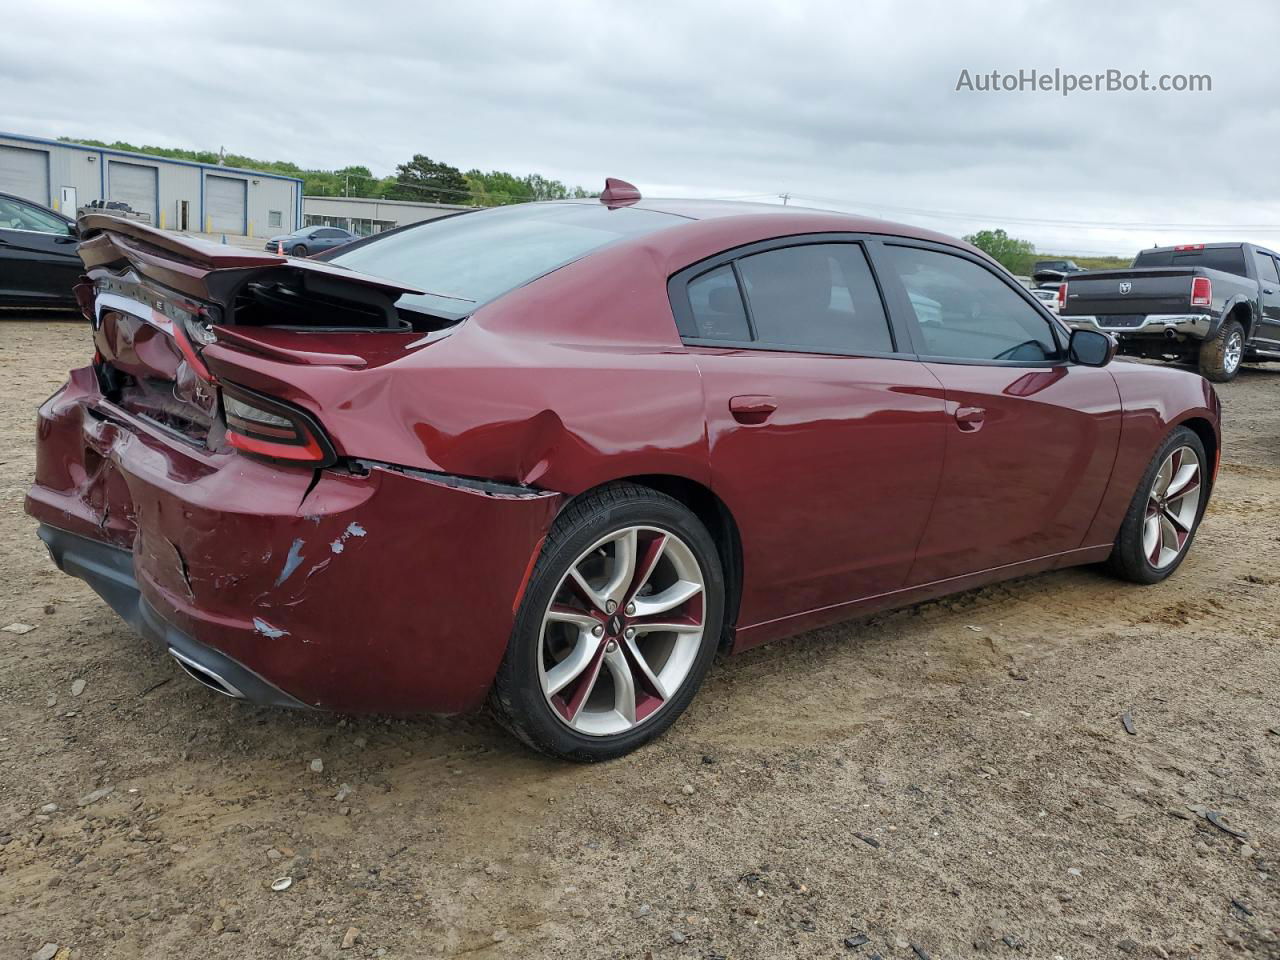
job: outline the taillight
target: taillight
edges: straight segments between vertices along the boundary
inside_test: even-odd
[[[332,447],[322,430],[308,414],[290,405],[243,388],[223,385],[222,390],[223,409],[227,427],[227,439],[231,446],[247,454],[276,461],[284,461],[320,467],[332,464],[336,458]]]
[[[1209,277],[1196,277],[1192,279],[1191,300],[1191,305],[1209,307],[1212,302],[1212,285]]]
[[[1064,282],[1059,285],[1057,293],[1057,303],[1060,310],[1064,308],[1066,304],[1068,283]]]
[[[1189,244],[1177,245],[1173,248],[1175,252],[1195,251],[1204,250],[1204,243],[1199,244]]]

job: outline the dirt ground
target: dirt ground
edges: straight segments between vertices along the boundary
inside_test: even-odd
[[[1248,370],[1222,389],[1226,436],[1222,477],[1195,547],[1179,573],[1160,587],[1127,586],[1086,568],[1021,580],[773,645],[718,664],[688,713],[661,741],[623,760],[585,768],[535,757],[485,717],[406,722],[270,711],[222,699],[186,679],[166,656],[134,636],[83,584],[56,572],[21,505],[33,468],[33,410],[91,350],[83,324],[0,321],[0,624],[33,624],[29,633],[0,632],[0,957],[24,960],[49,942],[69,949],[57,958],[562,957],[692,958],[1207,957],[1280,957],[1280,366]]]

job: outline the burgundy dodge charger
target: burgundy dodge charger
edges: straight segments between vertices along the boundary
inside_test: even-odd
[[[93,359],[39,408],[37,473],[26,505],[59,568],[88,582],[122,617],[215,691],[263,704],[350,711],[459,713],[491,702],[500,720],[535,749],[593,761],[623,754],[663,732],[688,705],[719,649],[737,650],[848,618],[1034,572],[1099,561],[1126,580],[1156,583],[1183,560],[1209,498],[1220,449],[1218,397],[1198,374],[1118,360],[1106,333],[1070,330],[987,256],[962,242],[915,228],[829,212],[725,202],[644,201],[631,185],[612,180],[602,198],[494,208],[400,228],[345,247],[321,262],[211,245],[101,215],[81,220],[86,277],[76,291],[93,330]]]

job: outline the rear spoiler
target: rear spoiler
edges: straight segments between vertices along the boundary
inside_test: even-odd
[[[156,283],[202,301],[228,306],[238,290],[249,280],[302,280],[303,284],[330,292],[347,286],[375,291],[395,300],[405,293],[423,294],[421,289],[386,279],[354,272],[333,264],[266,252],[249,251],[151,227],[141,223],[101,214],[87,214],[78,220],[80,237],[79,254],[89,272],[100,268],[114,272],[126,267]]]

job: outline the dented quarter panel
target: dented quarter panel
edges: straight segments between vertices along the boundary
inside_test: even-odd
[[[215,376],[299,404],[321,420],[340,455],[377,460],[421,469],[577,493],[614,478],[642,474],[671,474],[709,483],[701,386],[696,365],[679,341],[665,291],[665,260],[634,249],[615,266],[631,278],[623,293],[586,279],[612,267],[609,251],[568,266],[477,311],[451,335],[416,347],[405,343],[402,358],[370,368],[293,363],[224,341],[204,349],[203,356]],[[306,334],[309,354],[342,347],[325,333]]]

